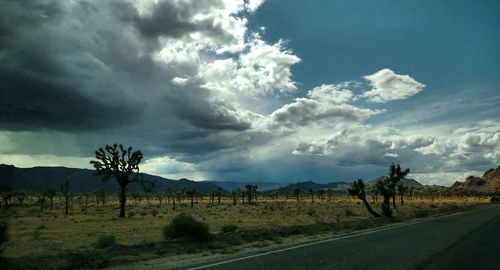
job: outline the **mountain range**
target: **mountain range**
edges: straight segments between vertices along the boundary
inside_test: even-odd
[[[0,164],[0,190],[42,191],[53,188],[57,190],[66,181],[68,181],[70,189],[75,192],[90,192],[99,189],[103,189],[108,192],[115,192],[117,189],[117,183],[113,178],[103,182],[101,177],[94,175],[95,170],[60,167],[44,167],[20,168],[10,165]],[[165,191],[170,188],[173,191],[179,190],[183,188],[189,189],[193,188],[203,193],[205,193],[212,189],[219,188],[215,183],[204,181],[200,182],[184,179],[174,180],[143,173],[143,180],[147,182],[154,182],[152,189],[153,192]],[[141,190],[142,186],[137,183],[131,183],[128,187],[129,191]]]
[[[95,170],[60,167],[45,167],[19,168],[12,165],[0,164],[0,190],[44,191],[52,188],[57,189],[67,180],[71,190],[75,192],[90,192],[100,188],[108,192],[115,192],[118,184],[112,179],[103,182],[100,176],[93,175]],[[280,193],[291,192],[296,188],[305,191],[310,190],[331,189],[336,192],[345,192],[351,184],[346,182],[335,182],[322,184],[311,181],[298,182],[286,185],[286,183],[258,182],[235,182],[207,181],[195,181],[183,178],[176,180],[161,177],[144,173],[142,178],[148,182],[154,182],[152,191],[157,192],[170,190],[174,191],[182,189],[196,189],[202,193],[206,193],[213,189],[222,188],[226,193],[238,189],[244,190],[246,184],[256,184],[259,191],[269,193],[276,192]],[[402,183],[410,187],[427,189],[434,188],[446,190],[456,193],[469,193],[500,194],[500,165],[495,169],[491,169],[485,172],[482,177],[468,176],[464,182],[457,182],[449,188],[438,186],[425,186],[413,179],[403,179]],[[374,186],[378,180],[383,180],[384,176],[366,182],[367,190]],[[129,191],[141,190],[142,186],[137,183],[133,183],[128,186]]]

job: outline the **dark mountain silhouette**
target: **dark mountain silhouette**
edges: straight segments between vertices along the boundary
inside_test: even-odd
[[[307,191],[311,189],[314,191],[325,189],[331,189],[337,192],[346,192],[346,190],[349,185],[349,183],[343,182],[335,182],[323,184],[321,184],[311,181],[308,181],[304,182],[299,182],[287,185],[287,186],[271,190],[268,190],[269,193],[276,192],[280,193],[291,192],[296,188],[299,188],[302,192]]]
[[[402,179],[401,179],[400,183],[408,187],[418,188],[422,188],[425,186],[416,180],[409,178],[404,178]],[[387,178],[387,176],[381,176],[377,178],[367,182],[366,186],[369,188],[370,188],[374,187],[377,182],[381,180],[383,180]]]
[[[59,189],[60,185],[68,180],[70,189],[72,192],[89,192],[97,189],[102,188],[108,192],[117,192],[117,183],[113,178],[106,181],[102,181],[100,176],[93,175],[95,170],[58,167],[44,167],[20,168],[10,165],[0,164],[0,190],[44,191],[51,188]],[[193,188],[203,193],[205,193],[212,189],[219,188],[215,183],[203,181],[199,182],[185,179],[174,180],[148,174],[143,174],[144,181],[150,181],[155,183],[152,189],[153,192],[165,191],[169,188],[173,191],[184,188],[188,189]],[[141,190],[142,186],[137,183],[133,183],[128,186],[128,191]]]
[[[262,182],[252,182],[246,181],[246,182],[224,181],[214,181],[213,183],[227,191],[232,191],[237,189],[238,188],[242,190],[244,190],[246,185],[248,184],[257,185],[258,187],[258,191],[266,191],[276,189],[282,187],[287,184],[282,183]]]

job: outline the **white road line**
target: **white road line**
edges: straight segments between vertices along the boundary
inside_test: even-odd
[[[196,267],[187,269],[190,270],[194,270],[207,268],[211,267],[225,264],[244,260],[268,255],[301,248],[320,244],[360,236],[369,234],[388,230],[403,227],[409,226],[438,219],[444,218],[461,214],[465,213],[467,212],[457,212],[449,215],[432,218],[409,223],[391,226],[385,228],[379,229],[375,229],[358,233],[351,234],[343,236],[322,240],[315,242],[299,245],[277,250],[256,254],[234,259],[229,260],[210,264]]]
[[[335,241],[369,234],[407,226],[418,224],[429,220],[423,220],[416,222],[398,225],[391,226],[385,228],[372,230],[359,233],[353,234],[322,240],[315,242],[294,246],[278,250],[270,251],[266,252],[234,259],[229,260],[210,264],[192,268],[188,268],[191,270],[202,269],[220,265],[239,261],[257,257],[264,256],[268,255],[301,248],[320,244]],[[455,215],[460,213],[455,213]]]

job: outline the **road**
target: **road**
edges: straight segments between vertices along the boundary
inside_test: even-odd
[[[199,265],[193,266],[189,269],[250,269],[254,270],[275,269],[444,269],[500,269],[500,204],[473,211],[401,225],[303,244],[273,251]]]

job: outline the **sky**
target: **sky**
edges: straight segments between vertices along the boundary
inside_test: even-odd
[[[481,175],[485,170],[500,165],[500,5],[497,1],[408,1],[194,0],[120,0],[100,1],[0,0],[0,162],[20,167],[55,166],[89,168],[95,149],[107,144],[120,143],[141,150],[145,156],[141,171],[176,179],[184,177],[195,180],[289,182],[313,180],[317,182],[350,181],[359,178],[370,180],[387,173],[389,165],[394,162],[411,171],[410,177],[426,184],[448,185],[469,175]]]

